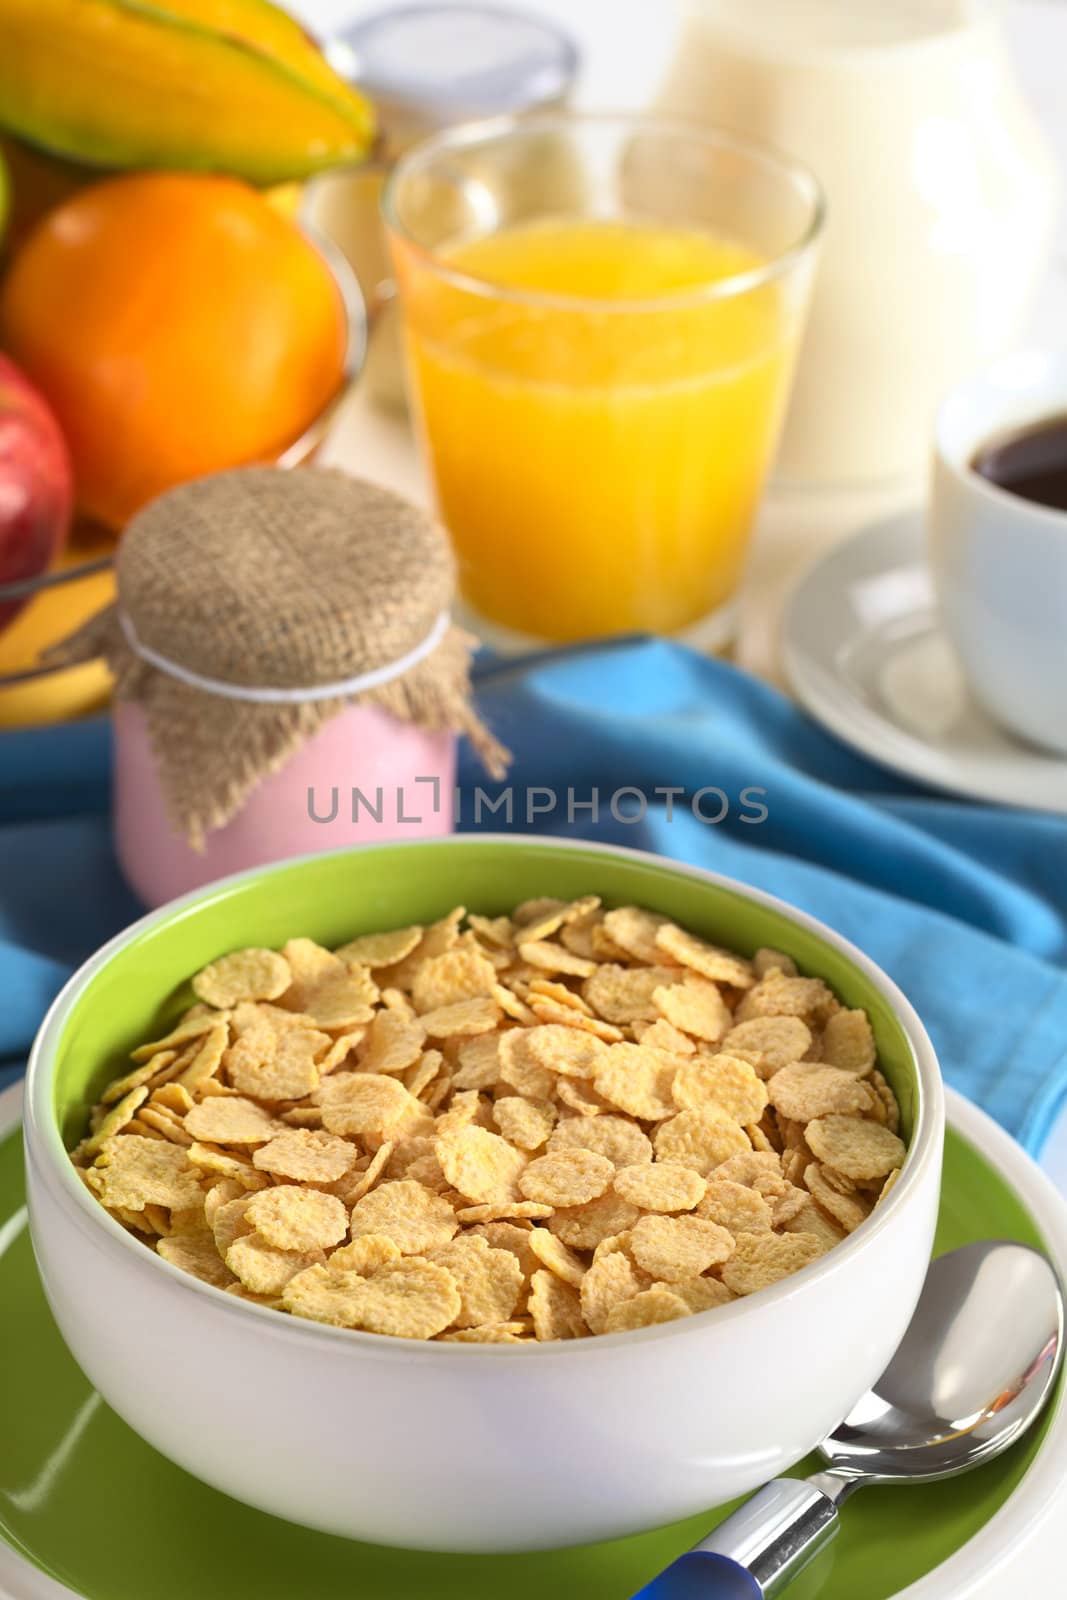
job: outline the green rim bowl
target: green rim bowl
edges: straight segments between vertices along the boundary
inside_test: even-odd
[[[930,1258],[938,1204],[944,1125],[943,1091],[933,1047],[909,1002],[873,962],[822,923],[735,881],[632,851],[517,836],[478,836],[316,854],[236,876],[167,905],[116,937],[74,975],[45,1018],[29,1063],[25,1138],[31,1230],[49,1304],[76,1359],[114,1409],[161,1452],[217,1488],[277,1515],[337,1534],[415,1548],[479,1551],[549,1548],[613,1537],[664,1524],[746,1492],[805,1456],[882,1372],[911,1317]],[[84,1131],[88,1109],[137,1043],[164,1030],[192,999],[188,978],[217,955],[245,945],[277,946],[300,934],[333,946],[363,932],[434,920],[457,904],[491,915],[543,894],[569,899],[588,893],[657,910],[704,937],[747,954],[773,945],[871,1017],[882,1068],[897,1094],[909,1151],[900,1180],[876,1213],[842,1244],[792,1278],[726,1307],[640,1332],[536,1346],[425,1344],[303,1322],[228,1295],[170,1266],[127,1233],[88,1195],[65,1154]]]

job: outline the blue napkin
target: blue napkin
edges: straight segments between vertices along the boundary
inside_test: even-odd
[[[778,692],[729,666],[662,641],[636,638],[510,661],[482,660],[475,672],[480,709],[517,758],[508,779],[512,812],[466,751],[461,766],[461,829],[544,832],[625,844],[724,872],[811,912],[863,947],[909,995],[933,1037],[948,1081],[984,1107],[1037,1154],[1067,1090],[1067,821],[1049,815],[975,806],[914,789],[827,737]],[[114,867],[107,821],[109,737],[105,721],[0,735],[0,1083],[20,1072],[33,1033],[49,1000],[74,965],[140,910]]]

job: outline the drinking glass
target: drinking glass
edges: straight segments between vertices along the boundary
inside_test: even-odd
[[[730,641],[733,605],[785,408],[822,226],[822,193],[806,168],[732,134],[640,118],[554,113],[468,125],[433,136],[399,162],[385,191],[383,207],[404,318],[416,415],[440,510],[457,552],[461,592],[484,636],[501,645],[566,641],[638,630],[677,635],[711,649]]]

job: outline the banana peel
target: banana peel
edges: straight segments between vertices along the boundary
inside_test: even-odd
[[[0,126],[59,157],[94,167],[223,171],[266,186],[296,180],[333,165],[357,162],[366,156],[375,136],[374,113],[367,99],[339,77],[297,22],[267,0],[0,0]]]

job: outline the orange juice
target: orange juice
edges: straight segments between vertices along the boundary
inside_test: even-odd
[[[463,594],[483,618],[553,642],[632,630],[679,632],[726,605],[738,585],[759,495],[770,463],[788,385],[797,320],[765,262],[744,244],[696,228],[624,220],[550,218],[509,227],[437,254],[444,271],[428,269],[424,256],[394,241],[422,427],[442,515],[457,549]]]

